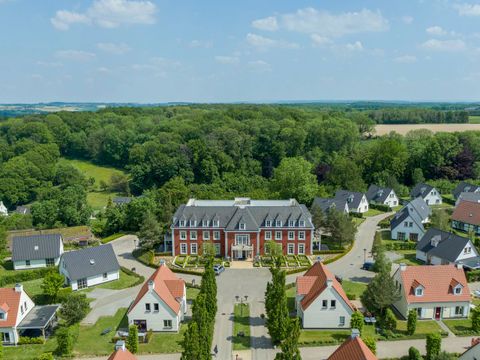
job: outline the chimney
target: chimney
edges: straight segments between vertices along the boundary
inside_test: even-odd
[[[22,293],[23,291],[23,285],[19,283],[18,282],[15,286],[15,292],[17,292]]]
[[[328,279],[327,278],[326,283],[327,288],[331,288],[333,284],[333,280],[332,279]]]
[[[351,338],[353,339],[355,338],[360,337],[360,331],[357,329],[353,328],[351,331]]]
[[[155,286],[154,282],[153,280],[149,280],[148,283],[148,288],[149,290],[153,290]]]
[[[463,269],[463,263],[461,262],[457,262],[459,263],[455,263],[457,264],[455,265],[457,269]]]
[[[115,350],[118,350],[125,351],[125,341],[121,340],[118,340],[115,345]]]
[[[405,271],[407,267],[408,266],[404,263],[400,263],[400,268],[399,266],[400,270],[401,271]]]

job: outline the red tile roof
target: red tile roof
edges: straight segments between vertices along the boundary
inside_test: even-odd
[[[298,277],[296,282],[297,286],[297,295],[305,295],[301,302],[302,309],[307,309],[310,304],[327,288],[327,280],[332,280],[332,286],[350,308],[354,311],[355,307],[350,302],[341,285],[327,267],[322,262],[316,262],[305,274],[304,276]]]
[[[452,215],[452,220],[460,221],[461,222],[476,225],[480,225],[480,203],[465,201],[461,201],[455,209]]]
[[[403,285],[402,289],[408,303],[443,302],[470,301],[470,292],[463,268],[458,268],[454,265],[424,265],[422,266],[408,266],[403,271],[399,268]],[[422,296],[415,296],[414,290],[420,283],[424,288]],[[463,289],[461,294],[457,295],[453,294],[453,287],[458,284],[462,285]]]
[[[6,320],[0,320],[0,328],[5,327],[11,327],[16,325],[16,323],[21,294],[20,292],[15,291],[15,288],[0,288],[0,300],[2,303],[1,307],[3,311],[7,311],[7,316]]]
[[[112,353],[108,359],[109,360],[137,360],[137,358],[127,349],[118,349]]]
[[[148,280],[144,283],[137,296],[130,308],[129,313],[148,291],[148,283],[153,280],[154,286],[154,291],[165,303],[168,306],[177,314],[180,309],[180,304],[176,298],[184,297],[185,284],[184,280],[177,278],[173,272],[164,263],[156,270]]]
[[[372,352],[365,344],[361,338],[357,336],[353,338],[349,337],[331,356],[326,360],[377,360],[377,358]]]

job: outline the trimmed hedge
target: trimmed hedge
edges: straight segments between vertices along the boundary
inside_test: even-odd
[[[21,337],[23,336],[19,337],[18,345],[35,344],[44,344],[45,342],[43,338],[41,337]]]
[[[375,209],[381,211],[387,212],[391,211],[391,209],[388,205],[380,204],[374,204],[373,203],[369,204],[369,206],[370,208]]]
[[[442,197],[442,201],[447,204],[454,206],[455,206],[456,202],[455,200],[447,197]]]
[[[43,278],[52,268],[48,266],[47,268],[43,268],[32,270],[26,270],[11,272],[7,272],[3,274],[0,278],[0,287],[3,287],[9,284],[15,283],[19,283],[27,281],[34,280],[39,278]]]
[[[101,243],[104,244],[108,243],[121,237],[127,234],[121,232],[119,233],[117,233],[113,234],[101,239]]]
[[[133,287],[142,284],[145,280],[144,276],[142,276],[129,269],[122,266],[121,265],[121,270],[128,275],[133,276],[137,278],[137,281],[128,287]]]
[[[362,213],[358,213],[353,212],[349,213],[350,216],[358,218],[364,218],[363,214]]]
[[[347,250],[342,253],[338,254],[338,255],[323,262],[326,265],[333,262],[338,260],[350,252],[353,247],[353,242],[347,249]]]
[[[480,281],[480,270],[472,270],[467,272],[466,271],[467,281],[469,282],[473,282]]]
[[[185,269],[174,267],[170,267],[170,270],[175,273],[187,274],[201,276],[203,272],[204,271],[197,271]],[[202,269],[204,268],[200,268],[198,269]]]
[[[406,250],[415,250],[418,243],[406,241],[397,241],[399,242],[391,243],[384,243],[385,248],[387,251]]]
[[[145,265],[156,269],[157,267],[154,263],[154,253],[152,250],[136,249],[131,254],[139,261]]]
[[[311,267],[298,267],[298,268],[286,270],[286,275],[294,274],[308,270]]]
[[[315,250],[317,251],[313,251],[314,256],[315,255],[328,254],[337,254],[342,253],[345,251],[343,250]]]

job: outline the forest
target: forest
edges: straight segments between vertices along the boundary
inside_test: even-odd
[[[9,209],[28,204],[31,208],[31,223],[37,227],[69,226],[88,223],[92,210],[86,202],[86,193],[93,182],[62,158],[79,159],[124,170],[127,175],[115,185],[124,192],[138,197],[124,210],[110,206],[91,224],[97,233],[108,234],[121,230],[137,230],[144,221],[155,222],[165,230],[176,207],[189,197],[208,198],[231,198],[235,196],[249,196],[253,198],[295,198],[309,206],[314,197],[332,195],[336,189],[365,190],[372,183],[391,186],[401,195],[408,195],[408,187],[419,181],[433,181],[444,191],[449,191],[457,180],[480,178],[480,132],[434,133],[427,130],[416,130],[403,137],[394,133],[377,138],[373,131],[375,122],[394,122],[400,118],[431,120],[439,116],[452,122],[463,118],[462,112],[425,109],[394,109],[359,110],[325,109],[313,106],[255,105],[185,105],[144,108],[125,107],[109,108],[95,112],[62,112],[46,115],[30,115],[2,120],[0,124],[0,198]],[[10,216],[6,228],[26,227],[25,220]]]

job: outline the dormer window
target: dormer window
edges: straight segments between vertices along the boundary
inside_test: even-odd
[[[240,231],[241,230],[245,230],[246,228],[246,224],[244,223],[240,223],[239,226]]]
[[[453,290],[455,291],[453,291],[455,295],[461,295],[462,293],[462,287],[461,285],[457,285]]]
[[[219,227],[219,220],[213,220],[213,227]]]
[[[271,220],[266,220],[265,223],[266,228],[267,227],[271,227],[272,225],[272,224]]]
[[[421,287],[417,287],[415,290],[415,296],[423,296],[423,288]]]
[[[179,224],[181,224],[178,226],[182,227],[185,227],[186,223],[186,221],[184,220],[180,220]]]
[[[203,228],[204,227],[208,227],[209,223],[209,221],[207,220],[203,220],[202,223]]]
[[[289,220],[288,226],[290,227],[294,227],[295,225],[295,221],[293,220]]]
[[[190,227],[195,227],[196,225],[196,220],[191,219],[190,222]]]
[[[306,226],[305,225],[305,221],[304,220],[300,220],[299,222],[299,226],[302,227]]]
[[[1,312],[0,313],[0,320],[5,320],[5,313]]]
[[[276,220],[275,225],[277,227],[281,227],[282,225],[282,221],[280,220]]]

